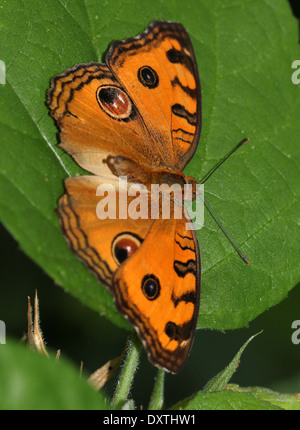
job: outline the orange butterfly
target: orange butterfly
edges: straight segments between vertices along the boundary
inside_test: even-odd
[[[175,373],[182,367],[190,351],[197,323],[200,295],[200,255],[195,231],[186,229],[186,224],[190,219],[185,211],[181,219],[145,218],[136,220],[128,218],[98,219],[95,208],[101,199],[97,193],[98,185],[108,183],[115,185],[117,194],[121,194],[116,181],[126,175],[129,184],[142,183],[149,189],[151,184],[196,184],[195,180],[181,173],[197,149],[201,126],[200,84],[193,47],[186,31],[181,24],[163,21],[153,21],[147,29],[136,37],[112,43],[106,57],[106,64],[92,63],[77,65],[52,79],[52,86],[48,93],[48,104],[60,130],[60,145],[80,166],[95,175],[70,178],[65,181],[66,192],[59,200],[58,212],[62,229],[71,249],[113,294],[117,308],[136,329],[148,353],[150,360],[157,366]]]

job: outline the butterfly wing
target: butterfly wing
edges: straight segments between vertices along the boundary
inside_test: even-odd
[[[200,135],[201,125],[201,115],[200,84],[196,61],[192,45],[187,32],[181,24],[162,21],[154,21],[147,29],[136,37],[112,43],[106,59],[108,66],[134,102],[150,134],[155,140],[155,146],[164,166],[172,169],[181,171],[192,157],[197,147]]]
[[[148,352],[149,358],[155,365],[175,373],[182,367],[189,353],[193,340],[199,312],[200,290],[200,257],[196,235],[194,230],[186,230],[187,219],[176,220],[156,220],[141,246],[132,257],[122,264],[113,277],[115,300],[119,310],[136,328]]]
[[[186,230],[186,223],[190,222],[188,218],[165,220],[138,219],[138,222],[130,218],[100,220],[97,215],[97,207],[101,198],[96,191],[102,183],[101,177],[93,176],[81,176],[65,180],[66,192],[59,200],[58,212],[63,232],[71,249],[113,294],[118,309],[131,323],[137,330],[148,352],[150,360],[156,365],[174,373],[178,371],[185,362],[191,347],[198,318],[200,294],[200,257],[195,230]],[[126,249],[133,244],[133,253],[120,259],[117,252]],[[116,192],[117,201],[120,196]],[[117,204],[117,214],[119,209]]]
[[[48,93],[48,103],[53,117],[57,122],[60,132],[60,146],[75,159],[82,168],[97,175],[112,175],[103,162],[109,154],[125,157],[139,164],[149,166],[149,161],[157,158],[155,145],[150,144],[151,138],[134,104],[106,65],[95,63],[77,65],[52,79],[51,87]]]
[[[196,62],[191,42],[183,26],[179,24],[166,22],[153,22],[146,31],[134,38],[112,43],[107,56],[107,65],[97,63],[79,64],[52,79],[51,87],[48,93],[48,102],[51,112],[60,129],[60,146],[71,155],[80,166],[93,173],[102,175],[111,173],[103,162],[109,154],[125,157],[149,169],[161,169],[182,170],[195,152],[199,139],[201,124],[200,87]]]
[[[139,247],[150,230],[153,220],[149,219],[140,219],[139,222],[130,218],[124,219],[118,219],[119,209],[121,203],[120,194],[117,186],[117,182],[111,184],[117,191],[114,196],[110,195],[110,199],[116,198],[115,219],[99,219],[98,205],[105,197],[104,192],[101,197],[97,191],[99,186],[103,185],[103,179],[96,176],[78,176],[80,177],[68,178],[65,182],[66,193],[60,198],[57,210],[64,235],[66,238],[70,248],[77,257],[85,263],[89,270],[93,272],[99,281],[105,285],[111,290],[113,286],[112,279],[114,273],[120,265],[117,255],[116,246],[123,240],[123,248],[130,246]],[[128,201],[127,197],[124,203],[127,210]],[[118,252],[122,252],[121,248]]]

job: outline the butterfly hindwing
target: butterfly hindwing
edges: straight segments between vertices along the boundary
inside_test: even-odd
[[[160,367],[175,373],[181,368],[185,361],[192,345],[198,317],[200,294],[200,255],[195,231],[186,229],[187,219],[176,220],[156,220],[141,246],[132,257],[122,264],[113,277],[114,289],[117,307],[129,320],[136,328],[145,346],[151,361]]]
[[[114,273],[120,265],[116,255],[116,247],[122,238],[126,246],[131,243],[135,247],[139,247],[150,230],[153,220],[149,219],[143,219],[138,222],[128,217],[127,219],[119,219],[119,207],[123,201],[119,197],[118,189],[115,195],[116,199],[116,212],[109,214],[115,218],[99,219],[99,203],[106,198],[105,195],[99,196],[97,190],[103,183],[102,178],[95,176],[80,176],[65,180],[66,192],[60,199],[57,211],[60,219],[61,226],[70,248],[77,257],[82,260],[103,284],[112,289],[112,278]],[[113,184],[117,190],[117,181]],[[127,209],[127,201],[125,204]]]
[[[185,229],[190,220],[186,218],[176,220],[148,219],[132,220],[131,218],[99,220],[96,209],[101,199],[97,194],[97,189],[102,183],[101,178],[94,176],[81,176],[66,180],[66,193],[60,198],[58,211],[62,228],[71,249],[114,295],[117,308],[136,328],[147,349],[150,360],[169,371],[176,373],[184,363],[192,344],[198,316],[200,295],[200,256],[197,239],[194,231]],[[134,253],[128,257],[118,259],[117,247],[122,250],[124,246],[128,248],[128,244],[136,248]],[[153,293],[153,286],[159,290]],[[119,203],[117,205],[117,215],[119,210]],[[117,192],[116,197],[118,202],[119,195]]]

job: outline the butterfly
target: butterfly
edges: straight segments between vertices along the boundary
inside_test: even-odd
[[[185,210],[180,220],[173,216],[169,219],[145,217],[134,219],[118,216],[113,219],[98,219],[96,207],[104,196],[99,196],[99,184],[112,184],[120,198],[121,192],[118,182],[120,177],[126,177],[129,184],[141,183],[149,188],[151,184],[196,184],[195,180],[184,175],[182,171],[193,156],[199,141],[201,126],[201,107],[200,84],[196,60],[191,41],[185,29],[181,24],[167,21],[154,21],[139,36],[112,43],[106,55],[106,64],[95,63],[79,64],[52,78],[51,87],[48,91],[48,105],[60,131],[60,147],[70,154],[79,166],[92,174],[65,179],[65,193],[59,200],[57,210],[62,230],[72,251],[112,293],[118,310],[127,318],[137,331],[153,364],[173,373],[178,372],[186,360],[193,342],[199,312],[200,292],[200,254],[195,230],[186,227],[190,218]],[[132,203],[132,197],[128,197],[126,204]],[[120,202],[115,210],[118,214]]]

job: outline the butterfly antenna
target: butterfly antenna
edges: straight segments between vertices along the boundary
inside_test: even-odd
[[[208,201],[206,197],[204,197],[205,203],[207,206],[209,210],[215,219],[217,223],[225,235],[236,250],[239,255],[245,263],[250,264],[250,262],[247,258],[240,250],[233,240],[232,240],[227,231],[221,222],[218,218]]]
[[[249,141],[249,138],[246,138],[237,144],[222,160],[218,162],[216,166],[209,172],[207,174],[201,181],[201,184],[205,183],[218,168],[240,147],[245,144]]]
[[[227,231],[219,219],[210,205],[205,196],[204,198],[205,202],[209,210],[219,226],[227,238],[236,250],[237,251],[239,255],[245,263],[250,264],[250,262],[244,254],[242,253],[233,240],[232,240]],[[217,165],[209,172],[208,173],[201,182],[202,184],[206,182],[217,169],[240,147],[245,144],[249,141],[248,137],[237,144]]]

